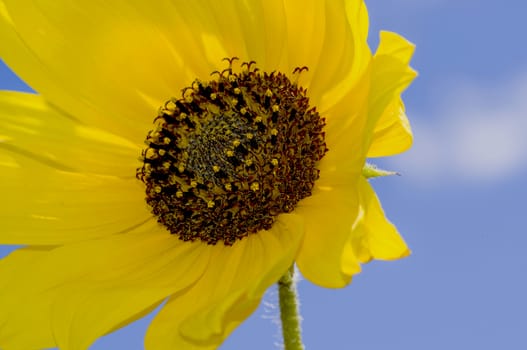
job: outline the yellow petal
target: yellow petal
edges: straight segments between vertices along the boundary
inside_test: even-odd
[[[388,106],[382,115],[374,129],[373,140],[367,155],[369,157],[381,157],[394,155],[406,151],[411,147],[413,140],[413,136],[409,121],[406,115],[404,105],[400,98],[395,98]]]
[[[143,140],[159,107],[172,96],[179,97],[182,88],[189,85],[196,78],[207,79],[212,71],[227,68],[223,58],[237,56],[246,61],[256,60],[261,69],[270,70],[281,68],[280,62],[285,61],[285,16],[282,2],[277,0],[242,2],[233,0],[220,2],[197,1],[189,2],[158,2],[155,7],[148,3],[118,1],[104,6],[90,2],[81,4],[70,1],[36,4],[30,1],[7,1],[4,6],[0,5],[0,38],[4,44],[0,50],[1,56],[25,81],[54,104],[85,122],[126,136],[135,141]]]
[[[0,349],[7,349],[19,350],[28,349],[38,349],[51,348],[57,346],[49,327],[49,320],[46,315],[36,312],[31,315],[31,323],[35,324],[40,326],[30,329],[26,328],[26,324],[25,320],[20,320],[18,326],[11,328],[7,320],[9,318],[17,318],[19,314],[17,310],[7,308],[0,311]],[[21,276],[18,269],[27,266],[31,266],[43,256],[48,253],[49,247],[45,248],[28,247],[14,251],[7,257],[0,259],[0,291],[10,288],[10,284],[14,281],[19,280]],[[6,300],[2,299],[0,304],[5,304]]]
[[[361,217],[353,227],[350,242],[361,262],[366,262],[372,259],[389,260],[397,259],[405,257],[409,255],[410,251],[394,225],[387,219],[381,206],[380,202],[370,184],[362,177],[359,186]]]
[[[12,158],[12,166],[0,165],[2,176],[0,187],[3,205],[0,211],[0,244],[55,245],[125,232],[148,219],[151,215],[144,200],[144,186],[136,179],[122,179],[114,177],[90,175],[60,171],[44,165],[30,158],[18,156]]]
[[[265,70],[269,71],[276,70],[284,71],[286,67],[291,68],[287,64],[288,57],[287,46],[287,27],[289,19],[289,13],[285,13],[287,4],[280,0],[263,0],[259,2],[256,1],[248,2],[253,6],[261,7],[262,9],[253,11],[252,15],[248,16],[242,16],[242,18],[251,17],[258,22],[247,26],[247,31],[251,31],[251,36],[247,35],[246,38],[249,51],[249,58],[253,57],[251,47],[256,42],[263,43],[263,53],[253,58]],[[237,4],[241,4],[242,2],[234,0]],[[289,70],[283,73],[291,73]]]
[[[181,349],[216,349],[232,330],[244,320],[257,306],[264,291],[279,279],[292,263],[302,237],[302,222],[298,216],[289,214],[280,215],[271,230],[250,236],[235,243],[231,248],[220,245],[210,247],[213,251],[209,265],[201,279],[191,288],[182,293],[174,295],[154,319],[147,333],[145,344],[147,349],[158,350]]]
[[[388,124],[401,124],[393,131],[408,134],[409,128],[405,128],[402,124],[407,121],[400,103],[400,95],[416,76],[418,74],[408,65],[414,50],[414,46],[401,36],[390,32],[381,32],[379,47],[373,59],[372,67],[371,90],[369,101],[369,117],[366,141],[368,148],[374,142],[383,140],[375,138],[374,130],[379,131]],[[409,138],[405,135],[396,139],[391,140],[394,144],[387,144],[388,148],[379,146],[373,150],[378,154],[387,155],[395,153],[408,147]],[[394,137],[393,133],[388,136]],[[382,135],[377,132],[377,136]]]
[[[326,144],[329,150],[320,163],[320,169],[324,168],[333,171],[352,172],[357,173],[361,171],[365,161],[366,148],[365,139],[368,123],[367,117],[368,113],[369,75],[364,74],[360,82],[350,90],[348,95],[340,102],[334,105],[322,114],[326,119],[326,125],[324,129],[326,134]]]
[[[41,96],[33,94],[4,91],[0,91],[0,117],[2,121],[0,125],[0,149],[14,152],[14,157],[26,156],[57,169],[79,172],[119,176],[129,178],[135,177],[136,168],[140,165],[138,158],[141,153],[140,148],[125,139],[101,130],[80,124],[49,105]]]
[[[301,74],[301,81],[304,86],[309,87],[315,68],[319,70],[318,61],[325,39],[326,16],[325,11],[325,1],[309,0],[306,1],[294,0],[292,1],[284,1],[285,12],[287,17],[287,28],[285,34],[287,37],[287,55],[289,71],[283,73],[292,73],[293,68],[307,66],[311,70]]]
[[[164,3],[148,6],[122,1],[113,2],[103,5],[93,2],[80,3],[73,1],[44,2],[37,4],[31,1],[7,1],[0,8],[0,54],[3,60],[32,87],[59,108],[87,123],[126,137],[140,145],[150,127],[159,107],[172,96],[179,96],[181,88],[191,83],[198,74],[192,71],[199,68],[201,76],[210,73],[209,66],[194,48],[199,41],[183,26],[184,22],[176,15],[171,18],[170,24],[173,29],[169,33],[165,29],[169,22],[166,18],[171,13],[172,6]]]
[[[312,82],[310,95],[315,96],[321,95],[320,99],[316,98],[312,100],[321,111],[327,110],[350,94],[351,90],[360,82],[371,60],[371,52],[367,42],[368,28],[368,13],[363,0],[342,1],[326,0],[327,24],[324,46],[320,55],[320,60],[315,68],[316,72]],[[347,97],[346,102],[351,103]]]
[[[313,195],[302,200],[294,211],[303,216],[305,223],[305,237],[297,257],[296,261],[301,272],[310,281],[321,286],[329,288],[339,288],[349,284],[352,275],[360,272],[360,266],[352,248],[345,243],[349,240],[351,228],[358,215],[357,175],[336,173],[330,175],[321,173],[321,178],[316,182]]]
[[[368,146],[364,141],[367,132],[368,122],[369,97],[371,84],[371,64],[372,56],[367,42],[368,28],[369,23],[367,10],[363,0],[352,0],[345,3],[345,8],[343,12],[346,16],[349,29],[345,38],[348,42],[349,49],[345,55],[348,62],[344,64],[347,68],[346,72],[339,72],[341,78],[336,77],[317,106],[321,114],[326,120],[326,140],[329,151],[321,162],[328,163],[327,167],[338,168],[344,171],[356,171],[363,166],[365,159],[365,154]]]
[[[33,343],[26,348],[45,348],[51,345],[70,350],[85,350],[95,339],[124,324],[132,321],[157,305],[168,296],[185,289],[200,277],[209,261],[209,247],[203,244],[182,242],[152,221],[132,232],[107,238],[63,246],[46,252],[15,251],[0,267],[0,276],[16,273],[0,290],[0,306],[3,311],[0,317],[0,324],[4,323],[4,327],[0,329],[0,348],[22,348],[22,344]],[[43,333],[40,339],[48,342],[38,344],[29,339],[35,334]],[[50,344],[49,339],[55,339],[56,344]],[[25,261],[16,256],[21,253]],[[48,332],[48,338],[43,337]]]
[[[195,38],[198,43],[202,43],[209,62],[215,69],[226,68],[225,64],[220,63],[221,58],[237,56],[242,61],[256,61],[260,69],[271,71],[277,69],[284,53],[285,43],[285,21],[283,4],[280,0],[250,1],[227,0],[222,2],[208,1],[197,1],[173,4],[172,13],[177,13],[184,20],[190,31],[202,35]],[[178,35],[178,31],[174,31],[174,35]]]
[[[349,23],[346,13],[346,5],[344,1],[329,0],[324,2],[325,6],[324,12],[325,18],[324,39],[322,47],[315,57],[319,59],[315,65],[308,67],[314,70],[312,79],[308,89],[313,104],[322,108],[326,105],[332,103],[323,101],[328,99],[335,100],[339,98],[333,91],[341,92],[342,88],[339,84],[343,81],[347,84],[353,84],[355,76],[351,77],[347,75],[353,67],[355,54],[360,54],[365,45],[354,47],[353,34],[355,27],[355,23]],[[306,45],[312,45],[311,37],[305,36]]]
[[[307,88],[311,103],[323,111],[339,101],[355,85],[360,73],[368,63],[368,59],[371,55],[366,41],[368,20],[366,9],[362,0],[345,1],[337,0],[315,1],[300,1],[294,0],[285,2],[287,20],[288,54],[288,67],[284,73],[291,73],[295,68],[306,66],[309,70],[300,74],[299,80],[301,84]]]

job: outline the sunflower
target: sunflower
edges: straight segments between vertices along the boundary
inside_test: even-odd
[[[368,16],[363,0],[140,1],[99,2],[3,0],[0,4],[0,51],[2,59],[38,93],[0,92],[0,155],[2,204],[0,244],[24,245],[0,261],[0,349],[86,349],[99,337],[134,321],[165,302],[144,337],[146,349],[210,349],[218,347],[231,331],[256,309],[263,293],[295,263],[307,280],[325,288],[345,287],[362,264],[373,259],[399,259],[410,252],[384,213],[362,170],[368,157],[390,156],[410,147],[412,136],[400,95],[416,75],[409,65],[414,46],[396,34],[382,31],[377,52],[372,54],[367,44]]]

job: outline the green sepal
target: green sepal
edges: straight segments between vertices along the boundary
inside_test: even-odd
[[[364,167],[363,166],[362,175],[367,179],[386,176],[401,175],[398,173],[393,171],[389,171],[381,169],[374,165],[369,163],[366,163]]]

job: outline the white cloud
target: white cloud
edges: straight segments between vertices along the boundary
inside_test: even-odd
[[[429,109],[436,109],[425,118],[414,118],[410,115],[415,137],[414,147],[406,154],[389,160],[390,166],[404,173],[406,179],[427,184],[443,184],[447,182],[478,183],[487,183],[505,180],[511,176],[527,169],[527,73],[507,82],[490,86],[478,86],[473,84],[451,85],[443,91],[454,91],[449,96],[439,96],[439,104]]]

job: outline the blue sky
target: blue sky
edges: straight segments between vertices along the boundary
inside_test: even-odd
[[[304,280],[299,283],[302,307],[304,338],[307,349],[353,349],[370,350],[393,349],[417,350],[470,349],[527,349],[526,257],[527,233],[524,221],[526,214],[527,136],[527,48],[525,44],[527,3],[522,1],[458,0],[369,0],[371,45],[376,45],[379,29],[398,31],[418,46],[413,64],[421,75],[404,95],[415,136],[414,148],[404,155],[377,161],[380,165],[401,172],[403,176],[379,179],[374,183],[388,215],[399,228],[413,251],[413,255],[401,262],[371,262],[347,289],[337,290],[321,289]],[[259,310],[228,339],[221,349],[279,349],[280,330],[274,321],[278,316],[276,291],[271,288]],[[142,336],[149,321],[148,317],[97,342],[90,350],[142,349]],[[22,89],[26,88],[4,67],[0,67],[0,89]]]

